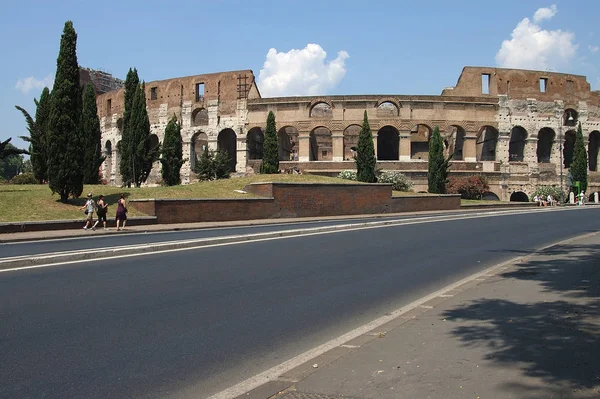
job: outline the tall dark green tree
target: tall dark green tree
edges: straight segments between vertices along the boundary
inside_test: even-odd
[[[101,135],[100,124],[98,116],[96,100],[96,92],[94,87],[90,82],[85,87],[83,99],[82,125],[84,160],[84,184],[98,184],[100,180],[99,168],[106,158],[102,155],[101,148]]]
[[[364,113],[364,118],[361,130],[358,139],[355,161],[357,169],[357,180],[363,182],[375,182],[376,178],[375,174],[376,170],[376,160],[373,139],[366,111]]]
[[[266,174],[272,174],[279,173],[279,159],[276,125],[274,112],[270,111],[267,118],[267,123],[263,146],[263,157],[261,167],[261,173]]]
[[[162,176],[164,184],[171,186],[180,184],[180,169],[184,162],[182,148],[182,142],[180,130],[180,126],[175,115],[166,126],[161,152]]]
[[[9,155],[0,159],[0,179],[9,180],[20,173],[24,171],[24,163],[23,156],[15,153],[16,154]],[[7,143],[4,150],[8,150],[17,152],[19,151],[16,147],[9,143]]]
[[[444,145],[439,131],[439,127],[436,126],[430,139],[429,146],[428,173],[428,191],[431,193],[436,193],[440,194],[446,192],[446,186],[448,174],[449,164],[451,156],[447,159],[444,158]]]
[[[138,85],[132,106],[132,110],[128,128],[129,136],[127,145],[131,158],[132,178],[131,183],[138,187],[146,180],[152,168],[154,162],[159,159],[160,151],[160,146],[152,143],[150,132],[150,125],[146,107],[145,85],[143,83]]]
[[[134,180],[133,175],[133,160],[131,152],[132,148],[130,123],[134,98],[140,83],[136,67],[133,69],[129,68],[124,85],[125,89],[124,96],[124,108],[122,130],[122,136],[121,140],[118,144],[118,149],[120,156],[119,170],[125,185],[130,186]]]
[[[77,36],[71,21],[66,21],[61,39],[60,49],[57,61],[57,68],[50,103],[50,110],[48,124],[48,174],[49,186],[53,193],[59,193],[61,202],[67,203],[69,195],[79,197],[83,190],[83,159],[81,127],[82,95],[79,80],[79,68],[77,60],[76,48]]]
[[[581,123],[579,123],[576,135],[576,138],[574,146],[573,159],[569,169],[573,181],[580,181],[580,189],[583,191],[587,191],[588,181],[588,162],[582,130]]]
[[[39,101],[34,100],[36,106],[35,121],[25,109],[19,106],[15,106],[24,116],[26,120],[29,136],[22,136],[21,138],[29,143],[30,160],[32,165],[35,178],[41,182],[48,180],[47,175],[47,130],[50,107],[50,91],[46,86],[42,92]]]

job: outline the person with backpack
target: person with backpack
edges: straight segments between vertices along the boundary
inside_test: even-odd
[[[86,214],[86,222],[84,226],[83,227],[84,230],[87,230],[89,225],[93,231],[94,229],[95,231],[95,226],[92,226],[93,218],[93,214],[96,206],[94,201],[92,197],[92,193],[88,193],[86,202],[83,206],[78,209],[83,210],[85,209],[84,213]]]
[[[96,227],[101,220],[103,223],[104,230],[108,230],[107,227],[107,213],[108,205],[104,199],[104,195],[100,195],[98,200],[97,203],[97,220],[92,228],[94,231]]]

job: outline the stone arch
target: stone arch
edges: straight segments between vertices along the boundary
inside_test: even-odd
[[[521,191],[516,191],[511,194],[510,199],[511,202],[529,202],[529,198],[526,193],[525,193]]]
[[[498,130],[491,126],[483,126],[479,132],[477,136],[476,146],[477,150],[477,161],[496,161],[496,149],[498,137]]]
[[[399,107],[397,102],[386,100],[384,101],[379,101],[376,106],[377,110],[376,112],[376,116],[382,118],[391,117],[395,117],[399,116]]]
[[[452,160],[461,161],[464,159],[463,154],[464,143],[466,134],[465,129],[458,125],[450,125],[446,131],[446,136],[447,144],[445,140],[444,144],[446,151],[445,157],[448,157],[452,153]]]
[[[209,123],[208,110],[205,108],[196,108],[192,113],[192,126],[207,126]]]
[[[333,115],[333,108],[330,102],[318,102],[310,108],[310,112],[309,116],[312,118],[323,119],[332,119]]]
[[[524,162],[524,156],[526,140],[528,135],[527,131],[521,126],[516,126],[512,128],[509,141],[509,161],[518,162]]]
[[[484,193],[483,194],[481,199],[483,200],[494,201],[498,201],[501,199],[494,193],[489,191]]]
[[[208,137],[206,133],[199,131],[194,134],[191,139],[190,146],[190,163],[192,171],[194,170],[197,161],[208,148]]]
[[[362,126],[357,124],[354,124],[347,126],[343,133],[344,158],[346,160],[353,160],[355,155],[352,149],[353,147],[356,148],[358,144],[358,139],[361,129],[362,131]]]
[[[563,152],[563,159],[565,168],[569,168],[573,160],[574,149],[576,138],[576,133],[574,130],[570,130],[565,133],[564,137]]]
[[[555,139],[555,132],[551,128],[545,127],[538,132],[537,152],[536,150],[538,164],[539,163],[549,163],[551,160],[551,156],[553,143]]]
[[[577,125],[579,113],[574,109],[572,108],[566,108],[563,114],[562,120],[563,126],[571,126],[573,127]]]
[[[105,171],[106,175],[102,177],[107,181],[111,181],[110,180],[112,174],[113,166],[113,151],[112,144],[110,140],[105,141],[104,151],[105,161],[106,166]]]
[[[263,158],[263,153],[264,133],[260,127],[253,127],[248,131],[246,140],[248,156],[248,160],[257,160]]]
[[[294,161],[298,161],[298,131],[295,127],[289,126],[285,126],[280,128],[278,132],[278,139],[279,161],[287,161],[289,160]]]
[[[598,171],[598,155],[600,147],[600,132],[596,130],[589,133],[588,146],[588,153],[589,171]]]
[[[379,129],[377,135],[377,160],[383,161],[388,160],[399,160],[399,143],[400,139],[398,130],[394,127],[389,125],[386,125]]]
[[[332,161],[332,134],[328,127],[320,126],[313,129],[310,133],[309,140],[310,146],[309,157],[309,161]]]
[[[237,136],[234,131],[234,130],[230,128],[222,129],[218,135],[217,140],[217,151],[224,150],[228,154],[230,159],[229,163],[229,167],[231,172],[235,172],[236,168],[237,160]]]
[[[432,130],[428,125],[422,124],[416,124],[411,131],[411,146],[410,144],[411,152],[411,159],[419,159],[428,160],[429,150],[429,142]]]

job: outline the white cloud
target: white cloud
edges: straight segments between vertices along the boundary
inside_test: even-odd
[[[574,41],[576,36],[571,32],[559,30],[544,30],[537,24],[541,21],[552,18],[558,12],[555,5],[549,8],[539,8],[534,15],[534,22],[530,22],[529,18],[524,18],[516,27],[511,34],[511,40],[504,40],[496,56],[496,63],[502,67],[544,70],[551,69],[560,69],[568,66],[576,54],[578,46]]]
[[[593,53],[597,53],[600,49],[600,46],[590,45],[588,47],[589,51]]]
[[[341,82],[346,72],[345,61],[350,55],[345,51],[339,51],[336,58],[330,61],[326,61],[327,54],[319,44],[309,44],[303,49],[293,49],[287,52],[278,52],[273,47],[268,51],[263,67],[259,74],[258,83],[261,93],[266,97],[325,94]]]
[[[555,15],[557,11],[557,5],[553,5],[549,8],[541,8],[536,11],[534,15],[533,19],[535,23],[539,23],[545,19],[550,19]]]
[[[49,87],[51,90],[53,83],[53,78],[50,74],[41,80],[39,80],[32,76],[23,79],[19,79],[16,84],[15,88],[19,90],[24,94],[26,94],[35,89],[41,90],[45,87]]]

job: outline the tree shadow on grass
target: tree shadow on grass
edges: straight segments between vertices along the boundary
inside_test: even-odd
[[[600,311],[600,245],[570,245],[566,244],[550,248],[529,260],[517,265],[516,269],[500,275],[501,278],[534,281],[538,284],[540,294],[548,299],[538,302],[519,302],[502,299],[479,299],[446,311],[443,316],[448,320],[461,323],[450,333],[461,341],[464,347],[484,347],[487,351],[486,360],[504,367],[518,367],[525,376],[539,379],[545,388],[527,386],[515,381],[502,385],[507,392],[517,390],[528,397],[552,397],[560,390],[562,397],[569,397],[578,391],[577,397],[600,397]],[[548,391],[548,396],[539,390]]]

